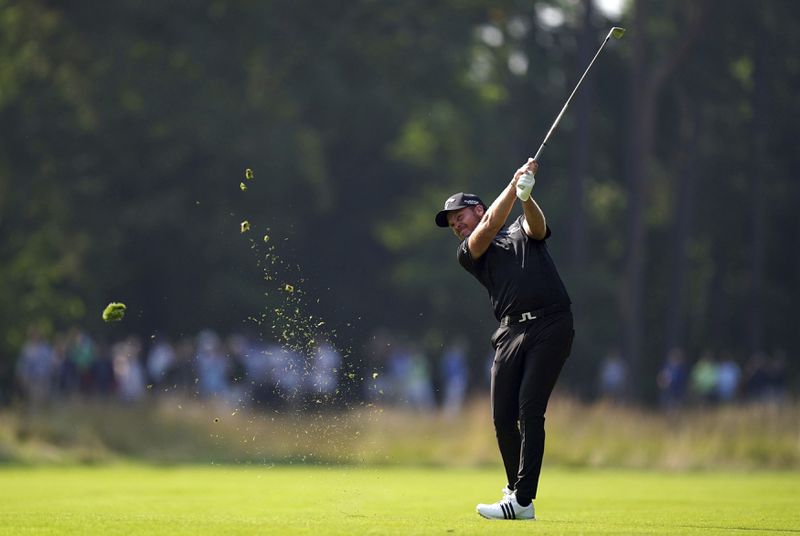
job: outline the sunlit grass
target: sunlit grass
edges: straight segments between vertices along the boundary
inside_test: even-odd
[[[585,470],[545,469],[536,505],[538,520],[534,522],[486,521],[474,512],[475,503],[497,499],[503,482],[500,469],[446,468],[306,466],[299,467],[241,466],[201,466],[159,467],[135,465],[114,465],[99,467],[0,468],[0,534],[375,534],[609,534],[714,534],[792,532],[800,525],[800,473],[670,473],[629,470]]]

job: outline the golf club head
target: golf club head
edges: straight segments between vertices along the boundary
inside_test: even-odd
[[[621,27],[612,27],[610,31],[608,36],[617,39],[621,39],[625,32],[625,29]]]

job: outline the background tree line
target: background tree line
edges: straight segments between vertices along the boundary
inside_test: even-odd
[[[102,3],[1,0],[0,15],[0,380],[8,386],[16,354],[30,324],[51,332],[78,323],[107,338],[124,332],[190,334],[209,326],[225,331],[242,329],[250,315],[269,314],[282,298],[257,264],[260,236],[267,234],[290,282],[304,293],[303,313],[324,318],[357,361],[376,329],[384,326],[436,348],[462,334],[472,342],[476,370],[482,370],[494,321],[483,290],[455,262],[455,239],[433,225],[433,216],[449,193],[467,189],[491,201],[519,164],[532,154],[610,25],[628,27],[625,39],[611,43],[581,90],[542,159],[535,193],[553,230],[550,246],[574,302],[578,335],[565,382],[578,392],[590,391],[599,361],[610,348],[619,348],[632,368],[637,398],[652,397],[656,370],[668,348],[730,350],[743,358],[757,351],[797,354],[800,342],[795,302],[800,296],[800,185],[794,175],[800,79],[800,9],[791,1],[748,2],[632,0],[613,21],[590,0],[393,2],[230,1],[150,3],[126,0]],[[108,301],[123,301],[131,307],[123,325],[102,325],[100,313]],[[256,172],[245,193],[239,189],[245,167]],[[253,235],[240,234],[239,223],[247,218]]]

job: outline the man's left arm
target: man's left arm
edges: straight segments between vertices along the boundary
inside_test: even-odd
[[[523,224],[523,229],[528,236],[536,240],[543,240],[546,236],[546,219],[541,209],[531,196],[526,201],[522,202],[523,209],[525,218]]]

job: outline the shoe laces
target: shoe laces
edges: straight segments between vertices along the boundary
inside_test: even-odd
[[[513,505],[515,501],[511,500],[515,498],[513,493],[505,495],[499,502],[498,500],[498,504],[508,504],[513,506]]]

